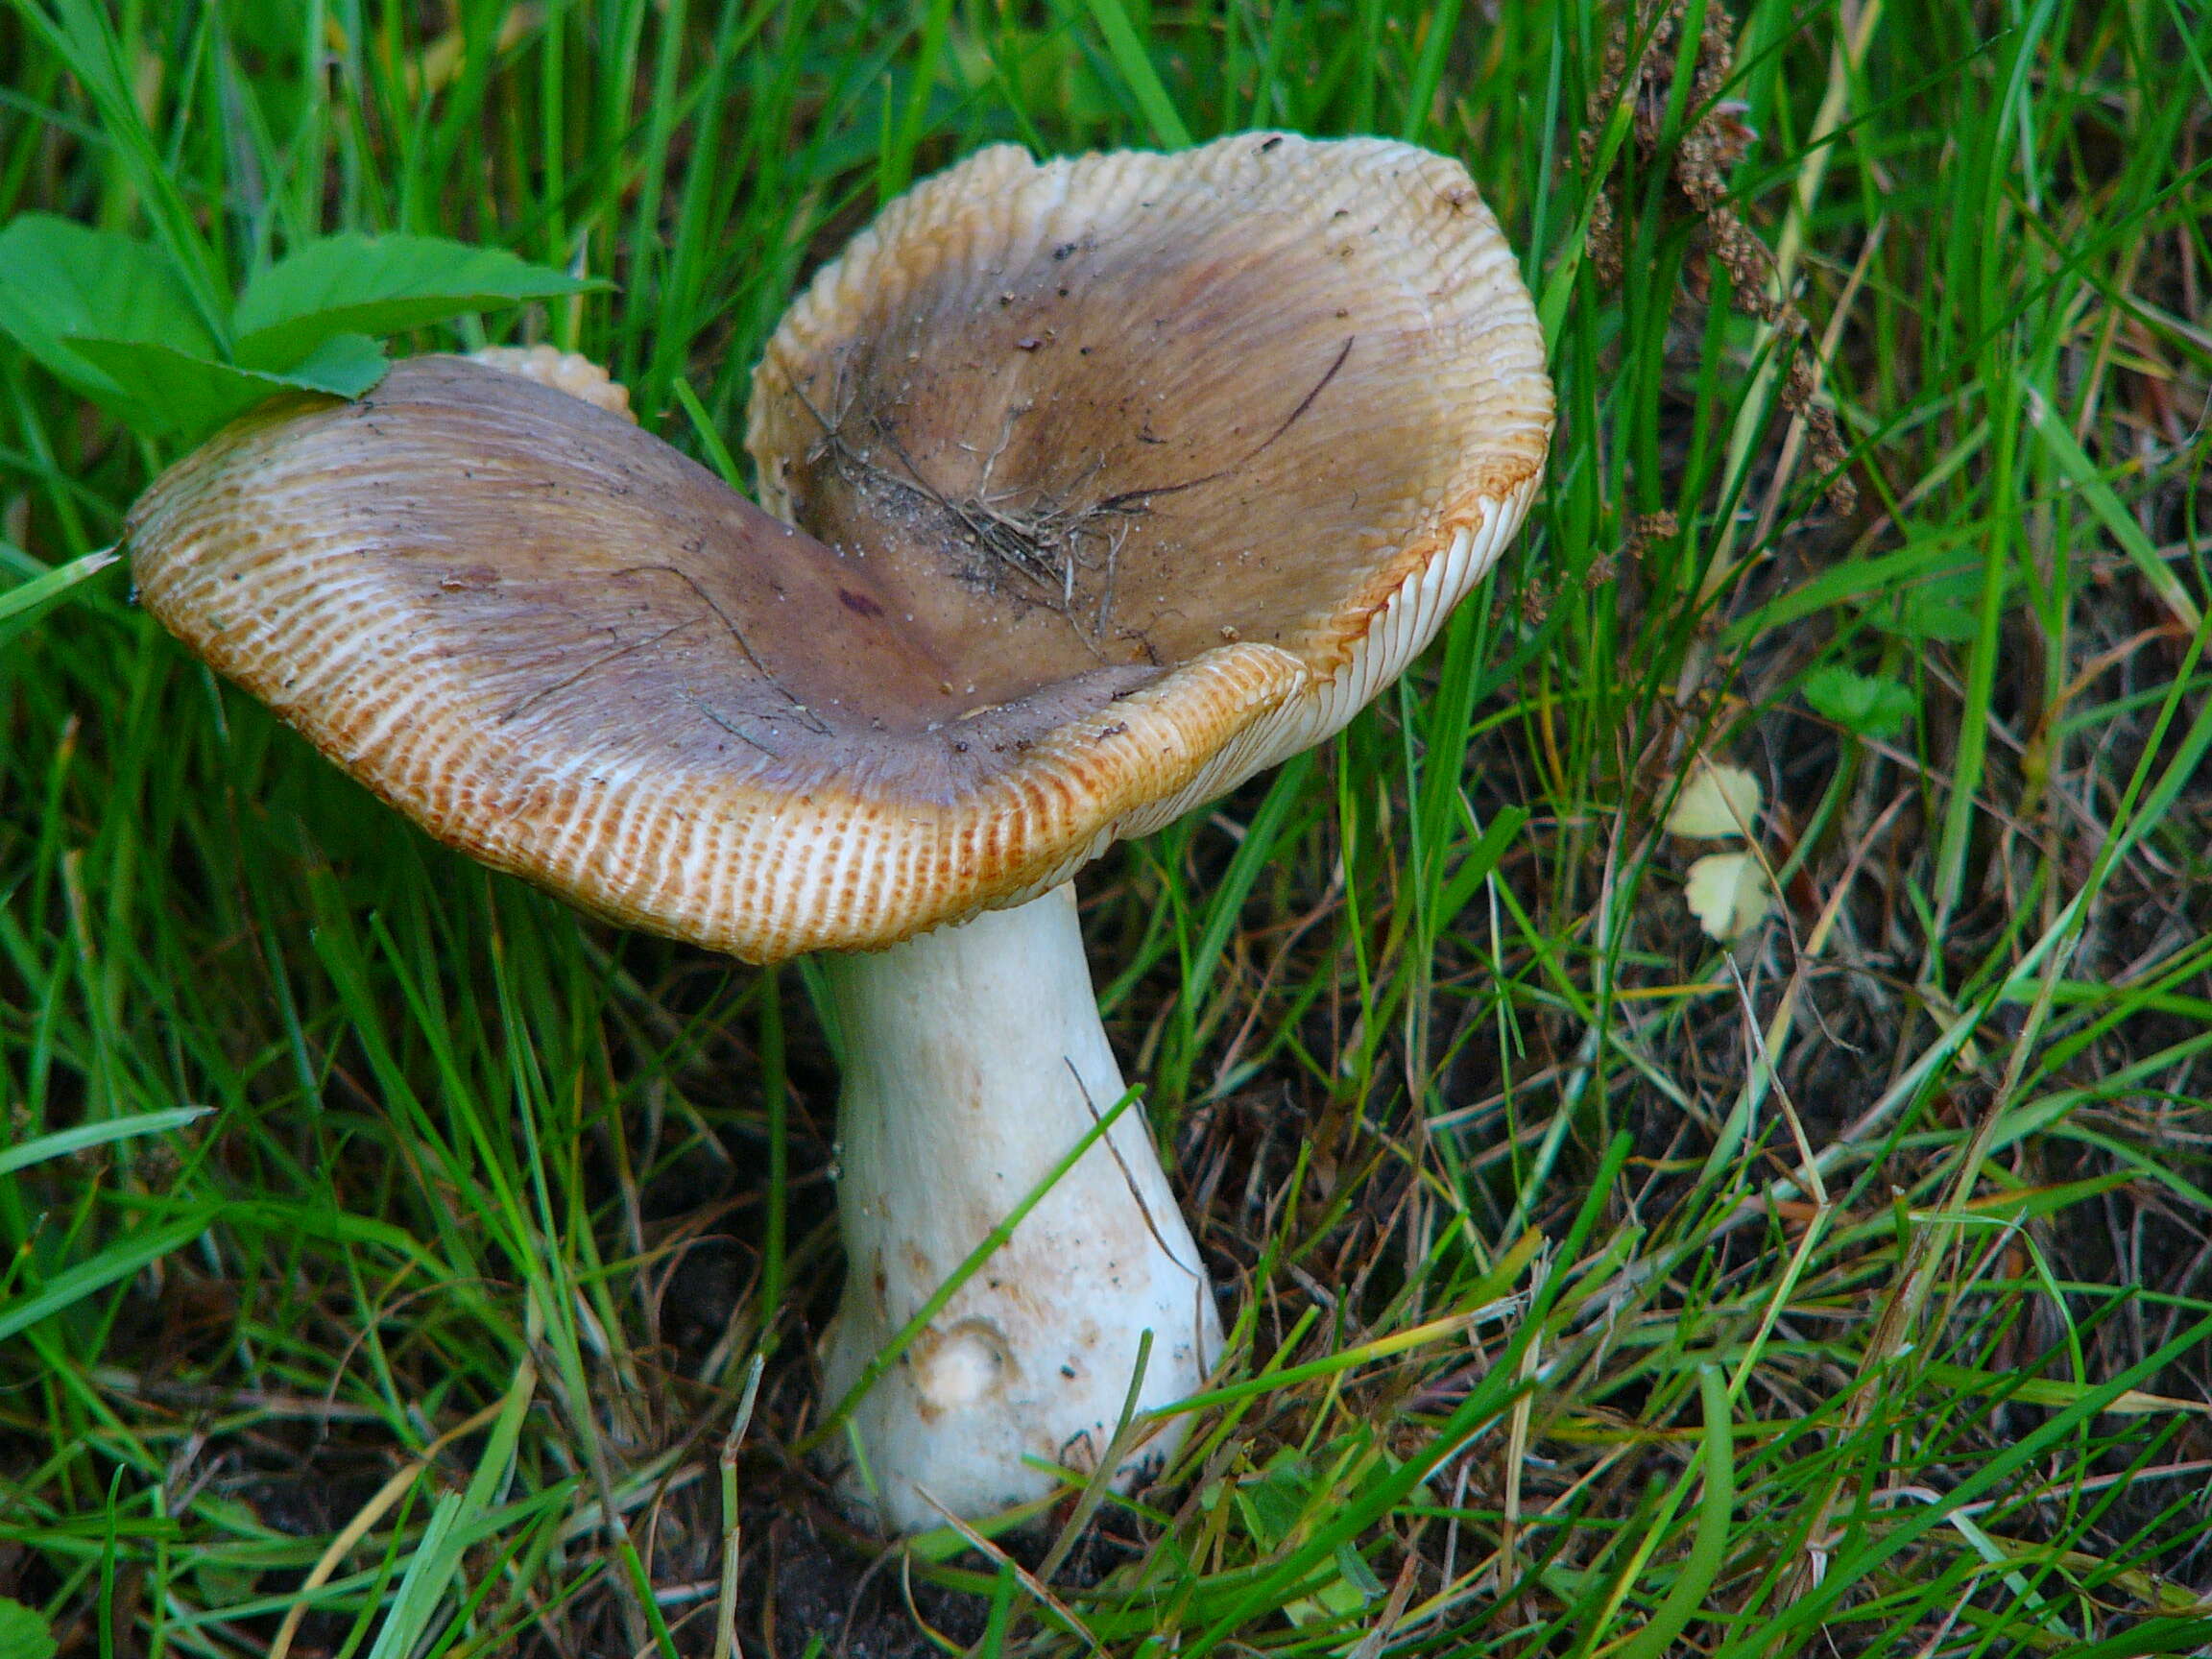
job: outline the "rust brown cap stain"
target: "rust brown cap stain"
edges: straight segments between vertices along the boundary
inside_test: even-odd
[[[518,375],[448,357],[403,362],[360,403],[293,398],[246,417],[161,477],[133,511],[127,532],[141,597],[171,630],[434,835],[603,915],[755,959],[885,944],[1061,881],[1118,836],[1151,829],[1342,724],[1424,641],[1509,534],[1533,488],[1551,415],[1533,320],[1496,232],[1456,165],[1402,146],[1243,137],[1178,156],[1109,156],[1044,166],[993,150],[896,204],[792,312],[758,375],[753,445],[820,541],[765,516],[694,464],[616,416]],[[1415,275],[1378,298],[1373,276],[1389,243],[1416,247]],[[986,230],[946,230],[943,204],[974,186]],[[1461,291],[1519,308],[1504,325],[1459,319]],[[1078,286],[1115,297],[1103,322],[1076,316]],[[842,321],[826,304],[856,287],[873,300]],[[1180,169],[1197,182],[1194,215],[1169,186]],[[1386,229],[1388,198],[1417,229]]]

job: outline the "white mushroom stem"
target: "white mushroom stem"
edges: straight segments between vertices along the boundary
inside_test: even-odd
[[[1121,1099],[1125,1089],[1099,1021],[1070,885],[1016,908],[988,913],[879,952],[830,959],[830,973],[845,1046],[839,1199],[849,1267],[842,1306],[823,1343],[828,1399],[841,1400],[890,1340]],[[1137,1404],[1154,1407],[1198,1390],[1220,1346],[1219,1323],[1195,1244],[1167,1186],[1141,1112],[1133,1105],[1067,1170],[874,1384],[854,1414],[874,1491],[855,1465],[844,1475],[845,1493],[895,1533],[943,1525],[942,1507],[966,1518],[995,1514],[1055,1490],[1054,1465],[1087,1477],[1114,1438],[1147,1330],[1152,1341]],[[1116,1477],[1122,1484],[1159,1469],[1183,1436],[1173,1418],[1127,1453]]]

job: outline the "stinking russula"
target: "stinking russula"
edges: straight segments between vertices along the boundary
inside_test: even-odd
[[[127,534],[141,599],[183,641],[435,837],[607,918],[762,963],[824,951],[847,1063],[839,1121],[846,1290],[821,1348],[829,1407],[1020,1205],[1031,1207],[852,1407],[870,1476],[844,1471],[844,1491],[894,1532],[1033,1503],[1105,1457],[1146,1354],[1114,1477],[1126,1484],[1164,1468],[1186,1426],[1162,1408],[1204,1386],[1222,1331],[1204,1265],[1098,1021],[1070,878],[1118,839],[1148,832],[1337,731],[1409,662],[1500,554],[1536,490],[1553,414],[1539,329],[1512,255],[1459,163],[1393,141],[1243,133],[1177,155],[1124,153],[1038,163],[1011,147],[984,151],[895,202],[792,305],[756,371],[748,442],[773,518],[629,420],[602,377],[550,354],[402,361],[364,398],[286,397],[243,418],[160,477],[132,513]]]

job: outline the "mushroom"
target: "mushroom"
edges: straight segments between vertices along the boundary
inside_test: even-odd
[[[154,484],[128,525],[140,596],[171,630],[434,836],[603,916],[760,962],[825,950],[846,1067],[839,1125],[846,1286],[821,1351],[829,1397],[849,1402],[865,1457],[842,1475],[844,1492],[896,1532],[1034,1502],[1110,1456],[1121,1484],[1159,1469],[1182,1436],[1166,1406],[1201,1388],[1222,1340],[1213,1291],[1097,1017],[1069,878],[1118,838],[1147,832],[1337,730],[1422,648],[1510,538],[1535,489],[1552,415],[1537,324],[1499,230],[1457,163],[1393,142],[1244,133],[1182,155],[1110,155],[1037,165],[1016,149],[989,149],[892,204],[791,308],[757,373],[749,444],[778,522],[628,420],[589,376],[549,362],[410,359],[358,403],[293,397],[243,418]]]

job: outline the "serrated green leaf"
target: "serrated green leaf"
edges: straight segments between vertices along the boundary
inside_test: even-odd
[[[77,390],[96,397],[128,419],[127,393],[74,346],[77,335],[135,342],[158,341],[192,354],[213,357],[219,349],[194,304],[187,287],[161,253],[148,244],[45,214],[26,214],[0,229],[0,327],[45,368]]]
[[[249,370],[150,341],[78,338],[70,343],[118,386],[136,415],[132,423],[150,433],[199,437],[278,392],[304,390],[356,397],[379,381],[387,366],[380,345],[365,336],[348,335],[325,341],[308,360],[287,373]]]
[[[1916,702],[1910,688],[1898,682],[1862,675],[1839,665],[1829,665],[1807,677],[1803,688],[1807,701],[1816,712],[1862,736],[1879,741],[1892,736],[1912,714]]]
[[[217,256],[202,229],[199,213],[181,186],[175,158],[156,141],[139,100],[133,61],[105,6],[94,0],[57,0],[54,5],[11,8],[21,26],[69,67],[97,114],[102,149],[111,157],[117,181],[128,180],[156,234],[154,244],[163,267],[190,298],[192,316],[215,356],[228,349],[228,297],[222,283]]]
[[[0,1659],[49,1659],[57,1652],[57,1645],[44,1620],[32,1609],[13,1599],[0,1599]]]
[[[398,234],[376,237],[349,233],[316,240],[254,277],[240,301],[236,313],[238,361],[251,367],[282,370],[296,363],[333,335],[348,332],[385,335],[527,301],[567,296],[608,286],[526,262],[505,250],[471,247],[446,239]]]
[[[381,342],[364,333],[339,333],[321,342],[311,353],[287,369],[260,372],[265,377],[301,389],[325,392],[349,398],[357,398],[373,389],[382,378],[390,364]]]

